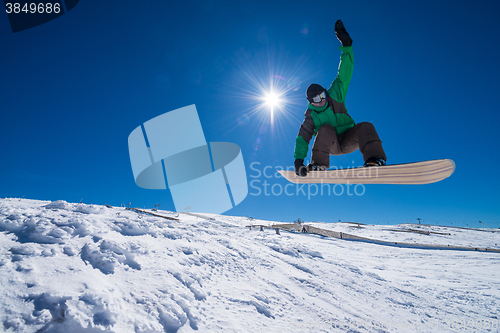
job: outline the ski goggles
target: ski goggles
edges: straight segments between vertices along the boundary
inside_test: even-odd
[[[310,102],[313,103],[319,103],[324,99],[326,98],[326,91],[323,91],[323,92],[309,99]]]

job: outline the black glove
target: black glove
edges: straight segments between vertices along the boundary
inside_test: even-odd
[[[298,176],[305,177],[307,174],[307,169],[304,164],[304,160],[302,159],[296,159],[294,163],[295,165],[295,172]]]
[[[338,20],[335,25],[335,33],[337,37],[337,39],[341,42],[342,46],[352,46],[352,40],[346,30],[341,20]]]

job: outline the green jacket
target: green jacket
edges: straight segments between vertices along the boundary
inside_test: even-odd
[[[295,159],[303,159],[307,156],[309,143],[318,130],[321,125],[329,124],[335,128],[337,135],[342,134],[355,125],[355,123],[348,113],[344,103],[346,95],[353,71],[353,57],[352,46],[338,47],[342,52],[337,76],[328,90],[327,104],[323,108],[318,108],[309,103],[307,111],[305,113],[305,118],[300,127],[298,135],[296,139],[294,154]]]

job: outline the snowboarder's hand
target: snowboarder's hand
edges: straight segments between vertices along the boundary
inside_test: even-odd
[[[346,30],[341,20],[338,20],[335,25],[335,33],[337,37],[337,39],[341,42],[342,46],[352,46],[352,40]]]
[[[307,169],[304,164],[304,160],[302,159],[296,159],[294,163],[295,165],[295,172],[298,176],[305,177],[307,174]]]

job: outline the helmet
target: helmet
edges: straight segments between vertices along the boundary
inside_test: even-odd
[[[307,88],[306,95],[306,96],[309,101],[312,100],[313,97],[321,93],[326,90],[320,85],[318,84],[312,84]]]
[[[307,89],[306,94],[306,98],[311,102],[313,98],[314,97],[320,94],[326,90],[320,85],[318,84],[311,84]]]

